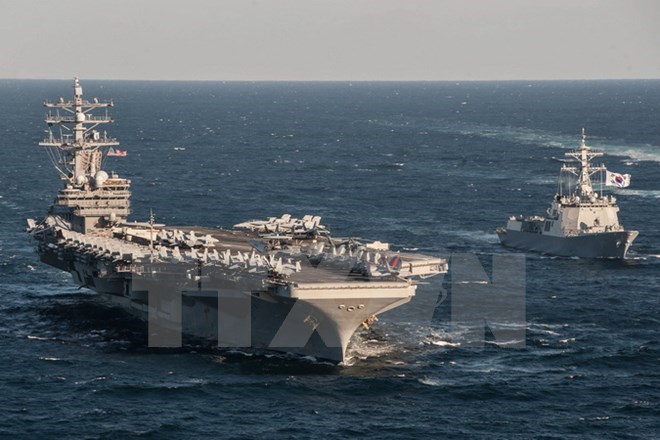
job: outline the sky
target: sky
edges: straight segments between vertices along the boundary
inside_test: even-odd
[[[107,0],[0,0],[0,78],[67,79],[76,76],[92,79],[191,80],[510,80],[660,78],[660,0]]]

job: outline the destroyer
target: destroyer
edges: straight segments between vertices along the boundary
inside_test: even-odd
[[[252,347],[307,355],[339,362],[344,361],[350,338],[358,328],[372,325],[378,314],[409,302],[417,289],[412,277],[426,277],[446,272],[446,261],[437,257],[395,252],[381,242],[363,243],[354,239],[332,238],[318,216],[305,216],[299,220],[288,215],[238,224],[233,230],[199,227],[171,227],[155,223],[153,216],[146,222],[130,222],[130,181],[101,169],[108,151],[119,144],[98,127],[112,122],[107,109],[114,103],[84,100],[80,82],[74,79],[74,100],[43,104],[50,110],[45,120],[49,127],[48,136],[40,145],[46,148],[64,183],[46,217],[40,220],[28,219],[28,231],[37,241],[38,254],[42,262],[71,273],[76,284],[96,291],[148,322],[150,346],[179,346],[184,335],[227,347]],[[99,109],[106,109],[103,115],[92,114]]]
[[[591,166],[591,160],[604,154],[590,149],[586,144],[586,137],[583,128],[581,143],[575,151],[565,153],[568,162],[574,162],[578,166],[567,166],[565,163],[561,169],[559,191],[547,211],[547,217],[533,216],[529,217],[515,216],[510,217],[506,227],[497,228],[497,233],[503,245],[513,248],[561,256],[573,256],[591,258],[625,258],[627,252],[639,231],[627,231],[619,224],[618,215],[619,208],[616,203],[616,198],[611,195],[603,195],[603,173],[614,176],[613,183],[617,186],[627,186],[630,178],[613,173],[609,173],[603,164],[596,167]],[[573,176],[576,184],[564,194],[562,178],[566,176]],[[591,178],[596,173],[600,174],[600,193],[593,189]]]

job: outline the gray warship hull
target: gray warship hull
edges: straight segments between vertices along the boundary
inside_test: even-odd
[[[232,230],[184,226],[173,228],[156,222],[152,211],[148,222],[130,222],[130,180],[102,171],[104,160],[119,142],[96,128],[113,121],[107,111],[113,102],[85,99],[79,80],[74,78],[74,99],[43,103],[50,110],[44,121],[48,124],[47,136],[39,145],[48,149],[50,158],[64,183],[44,219],[27,219],[27,230],[38,243],[37,250],[43,262],[71,274],[77,285],[96,291],[147,322],[148,346],[153,347],[181,347],[185,335],[217,346],[265,349],[299,354],[340,362],[345,360],[347,346],[356,329],[370,326],[379,314],[408,302],[415,293],[416,285],[410,278],[433,276],[447,271],[446,261],[435,257],[391,251],[387,242],[362,243],[352,238],[333,238],[319,216],[307,215],[299,219],[288,214],[240,223]],[[100,108],[106,108],[105,115],[93,114]]]
[[[274,351],[338,363],[345,362],[348,342],[362,322],[368,319],[371,315],[409,302],[411,298],[382,298],[370,302],[369,306],[358,314],[350,316],[329,316],[327,311],[337,309],[337,302],[352,300],[348,298],[312,301],[275,299],[265,300],[242,292],[250,302],[250,312],[249,343],[239,344],[232,338],[226,339],[219,327],[220,316],[228,317],[227,311],[218,307],[218,299],[212,297],[212,293],[205,297],[193,292],[188,293],[184,292],[181,313],[182,335],[188,341],[208,347],[217,347],[221,349],[236,349],[261,353]],[[302,332],[300,344],[296,341],[280,343],[276,339],[297,302],[306,315],[322,319],[325,328],[322,333],[315,331],[308,335]],[[120,306],[141,320],[148,321],[149,312],[148,306],[114,294],[103,294],[103,298],[111,304]],[[245,316],[234,315],[231,321],[245,320]],[[174,328],[164,330],[175,333]],[[342,344],[342,339],[346,340],[347,344]]]
[[[574,256],[584,258],[625,258],[627,251],[638,234],[638,231],[626,231],[595,233],[565,237],[546,235],[542,234],[509,230],[498,230],[497,233],[502,244],[507,247],[515,249],[552,255],[569,257]]]
[[[624,259],[638,232],[633,230],[626,231],[619,221],[618,216],[619,209],[614,196],[603,193],[603,175],[607,176],[605,186],[627,187],[630,182],[630,175],[622,175],[608,171],[604,164],[595,167],[590,164],[592,159],[603,156],[603,152],[593,151],[586,143],[585,129],[582,129],[581,143],[576,149],[565,153],[566,158],[561,168],[557,194],[553,198],[546,216],[510,216],[506,226],[496,229],[502,245],[516,249],[568,257]],[[594,174],[600,175],[600,192],[595,192],[591,179]],[[574,162],[578,166],[568,166],[566,162]]]
[[[70,241],[63,243],[41,243],[37,250],[42,262],[70,273],[76,285],[98,292],[106,303],[119,306],[147,323],[148,345],[162,347],[179,347],[189,341],[202,345],[262,351],[267,350],[314,357],[338,363],[346,360],[346,351],[353,334],[366,323],[371,323],[374,316],[409,302],[414,295],[416,286],[408,281],[368,279],[352,275],[342,267],[316,267],[311,275],[297,274],[295,282],[272,286],[262,274],[251,274],[246,271],[229,273],[209,267],[203,284],[187,276],[196,266],[166,263],[142,263],[138,274],[135,266],[124,272],[118,265],[108,272],[102,269],[112,263],[104,254],[88,252],[86,248],[72,247]],[[228,235],[235,240],[243,233],[227,231],[223,233],[217,232],[219,238]],[[153,316],[162,316],[155,322]]]

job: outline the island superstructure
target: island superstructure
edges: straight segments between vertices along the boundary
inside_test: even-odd
[[[361,241],[350,238],[333,238],[318,216],[307,215],[299,219],[286,215],[241,223],[229,230],[199,226],[168,226],[156,223],[153,215],[145,222],[130,221],[130,180],[102,170],[108,151],[120,144],[99,128],[113,121],[106,111],[113,103],[84,99],[81,83],[75,78],[73,100],[44,103],[49,110],[45,120],[49,127],[47,138],[40,143],[47,151],[64,184],[44,219],[28,221],[28,231],[37,241],[37,251],[42,262],[71,273],[77,285],[94,290],[149,323],[149,345],[177,346],[177,334],[225,347],[234,346],[288,352],[341,362],[345,360],[347,347],[356,329],[373,325],[377,315],[411,301],[416,289],[415,277],[427,277],[447,272],[447,261],[437,257],[393,251],[386,243]],[[100,109],[105,110],[101,116],[93,114]]]
[[[559,182],[559,191],[555,196],[545,216],[513,216],[509,218],[507,226],[498,228],[497,233],[502,244],[508,247],[559,256],[573,256],[589,258],[624,258],[637,235],[639,231],[626,231],[619,222],[618,215],[619,210],[614,195],[603,195],[603,173],[609,174],[604,165],[592,166],[591,162],[594,158],[602,156],[602,152],[592,150],[586,143],[586,136],[583,128],[580,145],[573,151],[565,153],[567,160],[576,166],[562,165]],[[591,178],[596,174],[600,175],[600,191],[594,191]],[[565,176],[571,176],[576,182],[565,190],[563,181]]]

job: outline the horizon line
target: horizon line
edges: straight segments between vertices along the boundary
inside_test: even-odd
[[[290,83],[292,82],[303,83],[415,83],[425,82],[428,83],[451,82],[457,83],[462,82],[577,82],[600,81],[649,81],[660,80],[660,77],[610,78],[580,78],[542,79],[523,78],[519,79],[161,79],[148,79],[138,78],[128,79],[80,77],[75,75],[65,78],[42,78],[0,77],[0,81],[68,81],[76,77],[86,81],[130,81],[153,82],[229,82],[255,83],[257,82],[268,83]]]

